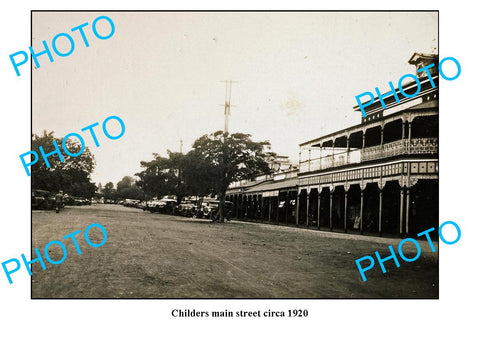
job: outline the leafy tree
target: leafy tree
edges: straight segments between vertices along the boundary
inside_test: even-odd
[[[166,182],[165,169],[167,169],[167,164],[168,160],[155,153],[153,155],[154,159],[151,161],[141,161],[140,163],[141,167],[145,169],[139,173],[134,174],[140,178],[137,183],[148,195],[160,197],[168,193],[164,182]]]
[[[111,182],[107,182],[105,185],[104,190],[103,188],[104,192],[112,192],[110,191],[114,190],[114,184]]]
[[[153,153],[154,160],[148,162],[142,161],[140,166],[146,170],[136,174],[140,179],[137,183],[144,191],[147,195],[161,197],[165,195],[176,195],[179,204],[184,196],[191,194],[192,191],[185,180],[184,175],[188,163],[184,154],[172,152],[167,150],[169,156],[168,158],[162,157],[159,154]]]
[[[94,156],[86,146],[82,154],[76,157],[71,157],[63,150],[62,143],[62,139],[56,138],[53,131],[48,133],[45,130],[42,135],[32,134],[32,151],[36,151],[39,156],[39,161],[31,167],[32,188],[46,190],[53,192],[63,191],[74,196],[93,197],[96,190],[95,184],[91,182],[90,176],[95,166]],[[54,149],[53,141],[56,141],[64,159],[62,163],[57,155],[52,155],[47,158],[51,168],[47,168],[39,150],[41,145],[46,153]],[[66,142],[66,147],[70,153],[75,154],[81,150],[81,144],[77,141],[69,138]]]
[[[194,195],[204,196],[212,194],[218,195],[220,201],[219,216],[220,221],[224,222],[224,206],[227,187],[232,183],[244,179],[253,179],[262,174],[266,174],[271,172],[268,161],[273,160],[276,155],[269,151],[270,145],[269,141],[257,142],[252,141],[249,134],[235,133],[231,135],[218,131],[212,134],[203,136],[196,140],[191,151],[185,155],[168,151],[169,158],[162,157],[154,152],[152,161],[142,161],[141,166],[145,170],[136,174],[140,179],[137,183],[148,195],[160,197],[170,193],[176,195],[179,202],[187,195]]]
[[[177,197],[177,202],[181,203],[183,197],[193,194],[188,182],[185,179],[185,172],[187,168],[188,164],[186,156],[182,153],[176,152],[171,152],[170,150],[166,150],[169,156],[168,162],[169,166],[168,173],[169,173],[168,190],[170,192]]]
[[[117,184],[117,191],[125,189],[131,188],[132,186],[135,182],[134,178],[130,176],[124,176],[121,181],[120,180]]]
[[[116,190],[113,183],[111,182],[109,182],[105,184],[105,185],[102,192],[105,199],[116,199]]]
[[[101,199],[99,198],[103,197],[103,187],[100,181],[98,185],[97,184],[95,195],[94,194],[95,199]]]
[[[220,199],[219,212],[219,218],[220,222],[224,222],[224,207],[226,192],[231,183],[244,179],[253,179],[259,175],[271,173],[268,161],[273,160],[276,155],[270,151],[270,145],[269,141],[255,142],[251,140],[251,135],[240,133],[229,134],[222,131],[218,131],[209,135],[205,135],[197,139],[193,145],[193,150],[189,152],[190,164],[194,168],[190,170],[189,176],[197,173],[195,185],[204,192],[210,191],[216,193]]]
[[[212,173],[208,160],[199,152],[193,150],[185,155],[184,163],[185,165],[183,173],[184,180],[188,185],[191,194],[197,195],[201,197],[213,195],[216,193],[214,189],[216,180]]]
[[[135,184],[135,180],[133,177],[129,176],[124,176],[121,181],[120,180],[117,184],[117,189],[116,191],[119,198],[141,199],[145,199],[144,194],[141,188]]]

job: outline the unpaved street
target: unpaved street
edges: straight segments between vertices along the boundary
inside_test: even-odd
[[[82,254],[78,254],[71,240],[63,240],[68,250],[67,260],[59,265],[46,262],[47,269],[43,271],[38,263],[33,264],[32,298],[125,298],[343,298],[434,298],[438,297],[438,252],[432,253],[426,241],[421,241],[422,254],[419,260],[411,263],[400,261],[401,267],[397,269],[392,261],[385,262],[389,273],[383,274],[377,263],[374,269],[366,272],[368,282],[363,282],[354,261],[365,255],[373,256],[376,250],[386,257],[389,243],[396,247],[401,240],[324,232],[289,227],[233,221],[223,224],[202,220],[150,213],[137,209],[114,205],[95,205],[78,207],[67,207],[58,214],[51,211],[33,211],[33,247],[38,247],[41,252],[49,241],[60,240],[66,235],[78,229],[83,230],[77,237]],[[88,246],[82,232],[93,223],[101,223],[108,232],[108,241],[98,249]],[[51,246],[50,258],[58,260],[63,256],[59,246]],[[92,242],[101,242],[102,234],[91,229]],[[414,247],[404,247],[406,257],[415,257]]]

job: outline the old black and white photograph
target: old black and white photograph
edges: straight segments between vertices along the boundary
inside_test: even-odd
[[[342,339],[475,338],[476,313],[470,308],[480,300],[475,252],[480,234],[477,221],[475,141],[479,119],[472,104],[478,75],[475,29],[477,11],[473,5],[462,0],[452,3],[434,1],[389,3],[376,0],[323,2],[181,0],[174,2],[139,0],[132,2],[101,0],[66,3],[55,0],[26,1],[0,4],[2,47],[0,66],[3,114],[1,179],[0,288],[2,334],[4,338],[95,339],[294,339],[301,338]]]
[[[35,298],[230,298],[439,299],[439,77],[452,77],[439,70],[438,11],[224,12],[111,11],[107,12],[59,11],[32,11],[32,149],[21,157],[26,174],[31,175],[32,259],[38,255],[43,261],[32,262],[31,297]],[[18,66],[18,72],[29,72],[28,66]],[[444,60],[445,68],[456,61]]]

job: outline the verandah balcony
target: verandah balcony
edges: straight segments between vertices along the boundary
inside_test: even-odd
[[[363,148],[365,149],[355,149],[348,152],[343,150],[339,153],[322,157],[305,160],[300,162],[300,173],[322,170],[349,164],[355,164],[366,161],[381,159],[404,154],[434,154],[438,153],[438,138],[413,138],[408,143],[408,139],[399,140],[379,145]]]

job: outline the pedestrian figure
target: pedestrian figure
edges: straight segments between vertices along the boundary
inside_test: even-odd
[[[60,209],[61,207],[62,209],[63,199],[63,191],[60,191],[56,194],[55,199],[55,209],[56,213],[59,213]]]

